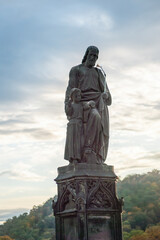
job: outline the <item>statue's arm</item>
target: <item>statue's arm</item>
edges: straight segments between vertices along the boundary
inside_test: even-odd
[[[72,106],[72,102],[73,101],[69,100],[65,107],[65,111],[67,116],[70,117],[72,116],[73,110]]]
[[[103,94],[103,98],[104,98],[106,104],[109,106],[112,104],[112,99],[111,94],[108,87],[107,83],[104,76],[100,70],[98,69],[99,76],[100,80],[100,84],[101,90]]]
[[[112,97],[107,84],[106,82],[106,92],[108,96],[106,100],[106,103],[109,107],[112,103]]]
[[[69,76],[69,80],[65,95],[65,111],[68,116],[67,112],[69,107],[70,96],[70,92],[72,88],[76,88],[77,87],[78,77],[77,79],[78,74],[78,70],[77,67],[73,67],[70,71]]]

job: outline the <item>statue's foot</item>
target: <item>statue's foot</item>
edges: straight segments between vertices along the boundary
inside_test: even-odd
[[[104,162],[104,161],[101,156],[97,156],[97,164],[101,164],[106,165]]]

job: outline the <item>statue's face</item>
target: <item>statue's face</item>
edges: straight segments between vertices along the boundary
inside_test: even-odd
[[[85,65],[89,67],[93,67],[95,64],[98,58],[97,52],[94,50],[90,50],[87,56],[87,58],[85,64]]]
[[[80,103],[81,97],[81,92],[79,91],[80,92],[76,92],[73,97],[74,102],[78,103],[79,101]]]

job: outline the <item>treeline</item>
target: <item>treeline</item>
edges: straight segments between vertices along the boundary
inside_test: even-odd
[[[124,240],[156,240],[154,239],[160,240],[160,181],[160,171],[156,170],[152,170],[154,171],[142,175],[138,174],[128,176],[122,181],[117,184],[118,196],[120,197],[124,196],[123,224],[123,232]],[[158,235],[158,238],[154,237],[154,235]],[[153,235],[152,231],[155,233]],[[134,237],[134,235],[138,235]]]
[[[138,174],[128,176],[123,180],[118,182],[117,186],[118,194],[119,198],[124,197],[123,224],[123,234],[124,240],[160,240],[160,171],[156,170],[152,170],[154,171],[142,175]],[[0,226],[0,236],[0,240],[55,240],[55,223],[54,218],[52,212],[52,199],[49,199],[43,206],[33,207],[29,214],[25,213],[18,217],[14,217],[8,220],[4,224]]]
[[[0,226],[0,236],[4,236],[0,238],[0,240],[13,240],[11,239],[18,240],[54,240],[55,232],[55,221],[53,215],[51,204],[52,204],[52,199],[49,199],[44,205],[40,206],[34,206],[30,213],[25,213],[21,215],[18,217],[13,217],[12,219],[8,219],[4,224]],[[11,237],[9,238],[6,237]]]

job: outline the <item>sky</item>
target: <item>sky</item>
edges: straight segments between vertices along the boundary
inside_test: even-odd
[[[159,42],[160,36],[160,0],[98,0],[80,0],[63,0],[59,1],[51,0],[0,0],[0,129],[0,150],[1,154],[0,167],[0,213],[17,209],[29,209],[42,203],[56,194],[57,188],[54,180],[57,175],[57,168],[69,164],[64,158],[64,151],[67,120],[64,111],[64,100],[70,68],[80,63],[87,47],[91,45],[98,46],[100,53],[97,63],[102,66],[106,73],[108,85],[114,101],[109,108],[110,120],[110,140],[109,151],[106,164],[114,165],[115,172],[122,180],[126,175],[145,173],[154,169],[160,169],[160,153],[159,149],[160,137],[160,58],[160,46]]]

